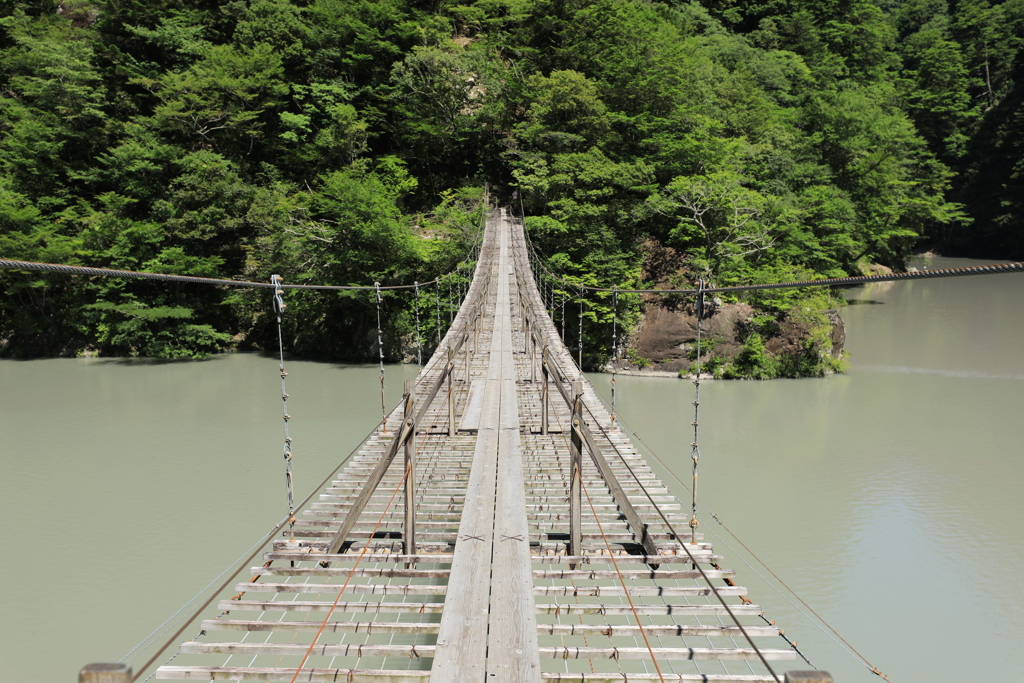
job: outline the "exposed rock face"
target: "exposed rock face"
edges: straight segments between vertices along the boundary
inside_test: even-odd
[[[637,356],[650,360],[650,366],[644,369],[625,359],[619,364],[622,369],[640,371],[677,373],[681,370],[689,371],[695,349],[697,327],[693,304],[674,305],[663,301],[647,301],[643,318],[629,344]],[[725,304],[709,302],[704,318],[701,322],[702,338],[702,359],[706,360],[712,347],[715,356],[728,362],[734,359],[741,351],[756,311],[746,303]],[[799,353],[810,331],[808,324],[786,318],[779,326],[779,334],[765,338],[767,351],[773,355]],[[832,326],[831,339],[832,343],[831,354],[838,358],[842,351],[845,340],[844,324],[837,311],[829,311],[828,316]]]
[[[619,370],[655,374],[676,374],[681,371],[688,372],[695,359],[695,347],[697,327],[693,301],[675,298],[671,295],[649,296],[645,304],[642,320],[631,337],[625,340],[627,352],[618,365]],[[753,319],[757,313],[753,307],[744,303],[723,304],[720,300],[709,296],[706,300],[704,317],[701,322],[702,336],[702,364],[713,357],[725,363],[731,363],[743,350],[744,342],[755,327]],[[656,287],[671,288],[692,288],[692,281],[686,278],[686,256],[651,239],[643,245],[644,263],[643,279]],[[814,330],[809,322],[787,317],[775,325],[773,332],[764,336],[765,350],[774,358],[804,353],[807,340]],[[820,349],[836,358],[841,356],[845,338],[845,326],[836,310],[825,312],[831,327],[831,349]],[[818,334],[822,330],[818,322]]]

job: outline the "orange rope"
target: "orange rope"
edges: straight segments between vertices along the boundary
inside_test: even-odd
[[[590,507],[609,554],[611,560],[623,588],[625,594],[637,623],[638,627],[648,649],[653,663],[659,676],[661,683],[665,683],[664,675],[661,670],[647,635],[631,597],[624,578],[622,575],[608,540],[583,480],[582,472],[580,472],[580,479],[581,487],[587,498]]]
[[[323,632],[360,563],[370,546],[368,541],[357,557],[355,562],[326,616],[289,683],[294,683],[312,652]],[[372,539],[387,515],[389,510],[402,486],[408,477],[411,468],[407,466],[374,528],[368,539]],[[416,456],[420,453],[441,411],[437,411],[431,424],[425,432],[424,437],[416,451]],[[413,434],[408,438],[414,438]]]
[[[632,600],[627,586],[619,568],[608,540],[585,485],[582,471],[579,471],[580,482],[582,491],[586,494],[589,505],[607,549],[614,568],[622,585],[626,597],[628,601],[639,629],[647,647],[654,665],[662,683],[666,682],[638,613]],[[564,440],[568,448],[569,444],[567,435],[561,424],[557,411],[551,410]],[[573,465],[573,472],[577,471]],[[568,451],[571,453],[571,446]]]

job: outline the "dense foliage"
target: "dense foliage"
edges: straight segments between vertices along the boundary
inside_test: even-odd
[[[403,284],[443,274],[465,255],[478,224],[482,186],[518,189],[532,237],[552,268],[573,283],[637,285],[645,273],[642,244],[656,241],[685,257],[676,280],[710,279],[722,284],[857,273],[869,262],[900,268],[919,238],[1018,256],[1024,249],[1023,0],[826,1],[467,0],[465,4],[403,0],[14,0],[0,8],[0,254],[9,258],[255,280],[280,272],[288,282]],[[190,357],[235,344],[265,345],[272,336],[266,296],[242,290],[0,272],[0,355],[99,353]],[[372,296],[298,293],[290,297],[289,346],[299,354],[366,358],[375,342]],[[398,356],[411,324],[411,296],[392,295],[384,308],[390,354]],[[591,301],[586,311],[592,363],[601,362],[609,302]],[[799,308],[799,301],[763,300],[757,309],[780,320]],[[638,312],[624,300],[625,321]]]

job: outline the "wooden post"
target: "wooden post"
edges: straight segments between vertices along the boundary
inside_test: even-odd
[[[464,356],[465,376],[464,381],[468,387],[471,380],[470,373],[470,345],[469,340],[470,336],[468,330],[465,334],[464,349]]]
[[[542,374],[543,378],[542,397],[541,426],[541,435],[548,435],[549,410],[549,380],[548,359],[549,351],[548,346],[544,346],[542,353]]]
[[[530,319],[524,313],[524,329],[525,333],[524,354],[530,354],[530,345],[531,341],[530,326]]]
[[[577,429],[573,429],[570,448],[571,460],[570,517],[570,539],[567,554],[574,556],[582,555],[581,511],[582,497],[582,453],[583,445]],[[581,381],[575,381],[572,386],[572,394],[574,398],[571,419],[572,425],[578,427],[582,425],[582,396],[583,390]],[[575,563],[570,563],[570,569],[576,569]]]
[[[125,663],[93,663],[85,666],[79,673],[79,683],[130,683],[132,675],[132,670],[131,666]]]
[[[408,473],[405,482],[405,522],[403,536],[404,555],[416,555],[415,484],[415,438],[416,428],[414,414],[414,380],[405,380],[404,392],[405,396],[405,407],[404,414],[408,432],[404,445],[406,469]],[[408,569],[414,566],[408,562],[405,567]]]
[[[530,358],[529,357],[531,368],[531,383],[535,384],[537,380],[536,371],[537,364],[536,353],[538,342],[537,338],[533,333],[530,336],[531,345]]]
[[[784,678],[786,683],[833,683],[833,677],[829,672],[823,671],[806,670],[804,671],[794,671],[786,672]]]
[[[454,436],[456,427],[455,422],[455,405],[454,403],[455,397],[453,389],[452,376],[454,372],[453,352],[449,346],[447,352],[448,364],[448,374],[447,379],[448,401],[449,423],[449,428],[448,437]]]

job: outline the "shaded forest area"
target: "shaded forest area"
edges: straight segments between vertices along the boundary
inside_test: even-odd
[[[1024,257],[1024,0],[817,1],[481,0],[464,4],[402,0],[67,0],[6,2],[0,14],[0,253],[6,258],[227,278],[326,284],[410,284],[447,272],[468,253],[480,223],[482,187],[489,182],[507,202],[518,188],[532,239],[551,267],[571,285],[689,286],[700,277],[721,285],[858,274],[871,267],[903,268],[913,249],[923,244],[950,254]],[[191,358],[230,347],[263,347],[275,336],[265,292],[0,271],[0,356],[101,354]],[[816,375],[840,367],[826,351],[832,294],[782,291],[742,297],[756,312],[744,323],[744,361],[726,369],[734,376]],[[357,360],[375,354],[375,310],[369,294],[289,293],[287,346],[299,355]],[[414,325],[411,294],[385,297],[385,332],[391,358],[401,358]],[[587,365],[606,362],[610,299],[592,298],[585,309]],[[764,343],[796,318],[807,333],[796,361],[768,358]],[[618,319],[628,327],[640,318],[640,301],[623,297]]]

